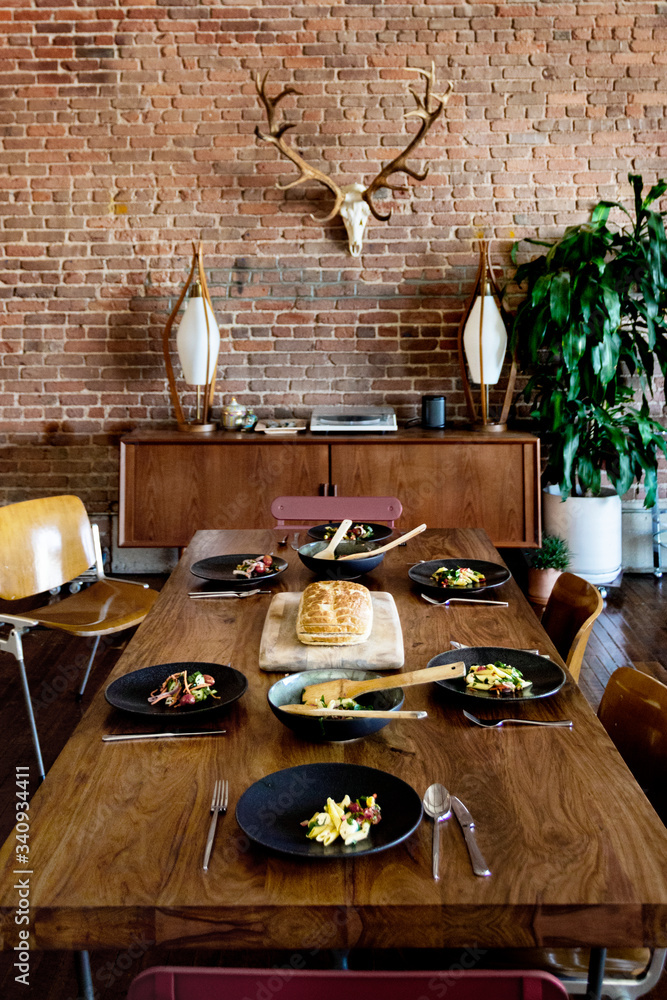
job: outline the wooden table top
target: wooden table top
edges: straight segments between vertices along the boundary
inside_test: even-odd
[[[191,601],[186,592],[202,584],[188,572],[192,562],[214,554],[276,550],[276,534],[270,531],[199,531],[148,616],[118,662],[110,678],[156,663],[191,659],[232,664],[249,678],[248,693],[215,722],[225,737],[102,744],[102,734],[147,731],[144,722],[112,710],[100,691],[32,801],[30,811],[30,927],[34,949],[71,949],[129,946],[138,934],[161,945],[230,948],[507,946],[558,945],[667,945],[667,834],[580,692],[570,678],[559,694],[521,709],[529,718],[571,718],[573,730],[524,727],[484,730],[467,723],[460,710],[433,686],[406,688],[405,707],[429,711],[425,721],[393,722],[368,739],[350,743],[317,745],[301,741],[271,715],[265,693],[280,675],[259,672],[259,637],[270,598]],[[317,760],[361,763],[397,774],[421,794],[436,779],[465,801],[476,820],[479,844],[494,875],[474,877],[458,823],[452,818],[441,835],[441,881],[431,877],[431,823],[427,819],[405,842],[380,854],[326,862],[300,861],[265,851],[248,842],[236,822],[233,805],[251,783],[276,770]],[[408,566],[419,559],[457,556],[502,561],[483,531],[433,530],[390,552],[364,584],[394,594],[403,627],[407,670],[422,667],[454,639],[466,644],[537,648],[562,663],[513,579],[493,593],[509,600],[509,608],[433,607],[422,601],[407,576]],[[4,949],[17,943],[16,841],[13,834],[0,852],[0,900]],[[220,824],[208,874],[201,867],[214,778],[230,780],[230,811]],[[313,578],[288,547],[289,569],[275,589],[302,590]]]

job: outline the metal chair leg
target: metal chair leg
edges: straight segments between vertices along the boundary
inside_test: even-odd
[[[74,953],[75,969],[78,989],[77,992],[77,1000],[95,1000],[95,992],[93,987],[90,963],[89,951],[83,950]]]
[[[99,645],[100,635],[96,635],[94,645],[77,695],[77,700],[81,700],[89,677],[94,659]]]
[[[601,947],[592,947],[590,955],[588,976],[587,991],[586,996],[587,1000],[600,1000],[604,975],[607,948]]]
[[[37,761],[40,780],[45,780],[45,772],[32,704],[27,678],[24,661],[22,657],[18,660],[19,670],[24,696],[33,745]]]
[[[32,740],[37,762],[40,780],[43,781],[45,777],[45,772],[32,704],[23,655],[21,636],[23,630],[15,626],[11,631],[8,637],[0,640],[0,650],[10,653],[18,661],[20,679],[23,692]]]

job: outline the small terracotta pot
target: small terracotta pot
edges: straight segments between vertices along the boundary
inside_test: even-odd
[[[528,573],[528,591],[530,599],[536,603],[545,606],[557,579],[561,574],[561,570],[551,568],[547,569],[541,569],[529,568]]]

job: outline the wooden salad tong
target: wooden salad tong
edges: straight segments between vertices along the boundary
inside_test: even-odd
[[[301,703],[309,704],[318,703],[322,697],[325,704],[334,699],[355,699],[359,696],[375,691],[415,685],[465,676],[466,668],[462,660],[457,662],[361,681],[342,678],[310,685],[303,689]]]
[[[365,551],[339,556],[337,561],[348,561],[366,558],[385,552],[397,546],[405,543],[405,542],[426,529],[427,525],[424,523],[382,546]]]
[[[427,717],[427,712],[414,710],[383,710],[361,709],[331,709],[301,704],[287,704],[279,706],[280,710],[296,715],[316,717],[353,718],[396,719],[421,719]]]

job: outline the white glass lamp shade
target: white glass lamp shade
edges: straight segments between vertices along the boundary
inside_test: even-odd
[[[507,346],[507,334],[498,305],[493,295],[488,290],[483,299],[484,304],[482,336],[483,384],[494,385],[499,382]],[[482,296],[477,296],[464,328],[463,341],[471,382],[478,384],[482,384],[482,375],[480,361],[480,320],[482,309]]]
[[[213,376],[217,364],[220,342],[219,329],[212,310],[200,294],[188,299],[186,308],[177,333],[177,349],[185,380],[189,385],[198,386],[207,385]],[[208,334],[207,332],[206,315],[208,319]]]

